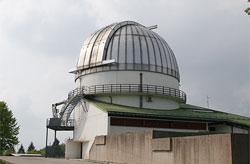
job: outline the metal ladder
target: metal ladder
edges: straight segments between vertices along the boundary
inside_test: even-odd
[[[70,126],[69,119],[70,116],[72,112],[78,103],[83,99],[85,95],[86,89],[85,87],[80,87],[82,88],[77,88],[69,92],[67,100],[65,100],[61,102],[53,104],[52,105],[52,110],[53,118],[59,118],[60,120],[60,126]],[[56,107],[61,105],[63,105],[60,111],[59,113],[59,109]]]

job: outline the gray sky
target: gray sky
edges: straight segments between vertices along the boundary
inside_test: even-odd
[[[0,0],[0,100],[6,101],[16,117],[21,128],[19,138],[26,148],[32,140],[37,148],[45,146],[45,119],[51,116],[51,104],[66,98],[68,91],[75,88],[74,76],[68,73],[70,69],[75,67],[83,41],[89,35],[100,27],[116,22],[126,20],[133,20],[147,26],[158,24],[156,31],[169,43],[175,54],[179,64],[181,79],[181,88],[188,94],[188,103],[201,106],[206,106],[206,96],[211,97],[210,106],[214,109],[250,116],[250,17],[245,14],[244,10],[248,5],[246,0],[170,0],[145,0],[141,1],[129,0],[124,1],[120,0],[35,0]],[[64,140],[72,133],[60,134],[59,140]],[[50,137],[54,136],[51,130]]]

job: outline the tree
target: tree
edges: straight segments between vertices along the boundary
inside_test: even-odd
[[[31,152],[35,151],[35,147],[33,143],[34,142],[31,142],[28,148],[27,153],[31,153]]]
[[[14,150],[14,147],[17,143],[18,145],[18,140],[17,136],[19,133],[19,127],[15,118],[13,115],[12,111],[8,109],[8,107],[6,103],[2,101],[0,101],[0,155],[4,154],[4,152],[9,152]]]
[[[21,143],[21,145],[18,151],[18,154],[24,154],[25,152],[23,145]]]

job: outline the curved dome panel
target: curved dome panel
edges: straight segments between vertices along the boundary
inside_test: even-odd
[[[179,72],[177,62],[173,52],[165,40],[156,33],[142,25],[135,22],[129,21],[112,24],[101,29],[92,34],[89,38],[85,40],[84,44],[81,51],[79,60],[78,61],[77,68],[83,74],[94,72],[106,71],[113,70],[126,70],[147,71],[160,73],[169,75],[174,77],[179,80]],[[113,64],[107,65],[102,64],[109,60],[115,61]]]

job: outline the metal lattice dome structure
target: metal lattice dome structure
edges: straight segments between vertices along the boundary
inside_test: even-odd
[[[95,32],[87,39],[84,42],[77,65],[77,72],[83,75],[95,72],[110,71],[117,71],[121,70],[123,71],[130,70],[155,72],[159,73],[169,75],[176,78],[179,82],[179,71],[176,59],[173,52],[165,40],[161,37],[155,32],[144,26],[138,23],[131,21],[123,21],[125,22],[115,23],[107,26]],[[107,65],[104,63],[109,63],[113,61],[113,65]]]

